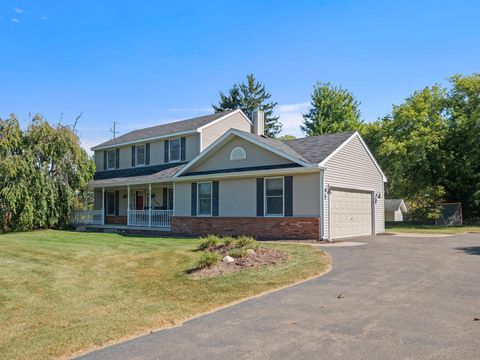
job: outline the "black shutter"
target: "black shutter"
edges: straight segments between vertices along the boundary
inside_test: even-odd
[[[107,200],[108,196],[107,198],[107,193],[105,190],[104,195],[104,215],[107,215],[107,212],[108,206]]]
[[[219,182],[217,181],[213,181],[212,184],[212,216],[219,216]]]
[[[148,165],[150,164],[150,143],[147,143],[145,146],[145,153],[146,151],[145,158],[145,164]]]
[[[197,183],[191,183],[191,216],[196,216],[197,214]]]
[[[115,191],[115,215],[118,216],[119,214],[119,191]]]
[[[185,161],[186,157],[186,139],[187,138],[183,137],[181,139],[181,161]]]
[[[107,160],[108,162],[107,155],[107,151],[104,151],[103,154],[104,162],[103,166],[103,170],[107,170]]]
[[[291,176],[285,176],[284,179],[284,195],[285,197],[284,201],[285,205],[284,214],[286,216],[293,216],[293,177]]]
[[[257,187],[256,191],[257,191],[256,195],[257,207],[256,205],[257,211],[257,216],[264,216],[264,178],[257,178]]]
[[[168,196],[168,190],[167,188],[163,188],[163,209],[166,210],[168,206],[167,198]]]
[[[136,161],[135,159],[136,155],[136,146],[132,146],[131,153],[131,166],[134,167],[135,167]]]
[[[116,157],[115,161],[116,159],[115,168],[117,169],[119,168],[119,164],[120,150],[118,147],[116,150],[116,154],[115,159]]]
[[[164,162],[167,163],[169,162],[169,140],[165,140],[164,143]]]

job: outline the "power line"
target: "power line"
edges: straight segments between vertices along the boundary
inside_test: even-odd
[[[113,121],[113,126],[110,130],[111,134],[112,132],[113,138],[114,139],[115,139],[117,134],[120,132],[116,131],[116,125],[119,123],[115,121]]]

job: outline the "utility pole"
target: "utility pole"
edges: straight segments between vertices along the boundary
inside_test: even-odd
[[[113,121],[113,126],[110,131],[111,133],[112,131],[113,137],[114,140],[116,138],[116,134],[120,132],[116,131],[116,125],[119,124],[115,121]]]

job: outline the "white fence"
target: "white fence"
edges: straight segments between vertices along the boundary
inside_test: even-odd
[[[102,210],[73,210],[75,211],[71,211],[71,223],[74,224],[90,224],[101,225],[103,221],[103,217]]]
[[[129,210],[129,219],[128,224],[129,226],[152,227],[170,227],[171,222],[170,221],[173,214],[173,210]]]

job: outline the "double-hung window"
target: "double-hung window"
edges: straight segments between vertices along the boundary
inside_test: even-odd
[[[145,165],[145,145],[141,145],[136,147],[136,165],[139,166]]]
[[[212,182],[201,182],[197,184],[198,188],[198,197],[197,210],[197,214],[201,216],[212,216]]]
[[[284,216],[284,177],[277,177],[275,178],[265,178],[265,216]]]
[[[179,138],[175,139],[173,139],[169,141],[169,158],[170,162],[176,162],[180,161],[181,157],[181,142]]]
[[[112,169],[116,168],[116,150],[111,150],[107,152],[107,169]]]

